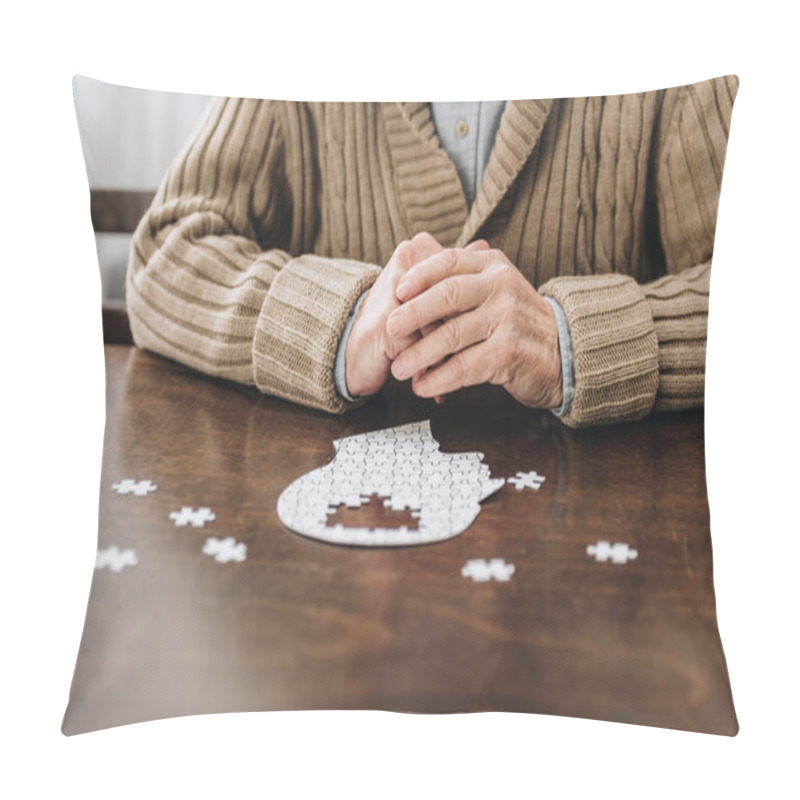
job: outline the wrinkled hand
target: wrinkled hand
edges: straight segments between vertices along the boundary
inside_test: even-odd
[[[380,390],[388,378],[392,361],[400,352],[418,340],[424,331],[415,328],[402,336],[389,336],[385,328],[389,314],[400,306],[396,291],[401,278],[416,264],[443,250],[442,246],[429,233],[419,233],[412,240],[402,242],[395,250],[389,261],[363,300],[349,337],[346,348],[346,380],[348,391],[355,396],[371,395]],[[489,247],[485,242],[474,243],[470,248]]]
[[[413,391],[421,397],[437,397],[464,387],[487,382],[502,386],[519,402],[530,407],[557,408],[562,400],[561,362],[555,314],[549,305],[501,251],[494,249],[448,249],[438,251],[405,271],[396,286],[395,293],[400,305],[389,313],[386,326],[396,357],[391,366],[392,374],[399,380],[411,378]],[[429,330],[422,338],[413,338],[412,333]]]

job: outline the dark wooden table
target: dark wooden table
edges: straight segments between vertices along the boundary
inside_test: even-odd
[[[140,563],[121,572],[95,571],[64,729],[66,735],[176,715],[280,709],[382,709],[409,712],[515,711],[575,716],[730,735],[739,730],[716,620],[704,461],[703,412],[661,415],[639,423],[572,432],[547,413],[526,410],[493,386],[461,391],[440,407],[413,397],[406,386],[391,384],[369,405],[343,418],[325,415],[260,395],[256,390],[212,379],[131,347],[106,346],[107,414],[99,515],[99,547],[135,548]],[[407,548],[349,548],[320,543],[288,531],[276,517],[277,496],[294,478],[331,460],[333,438],[428,418],[443,451],[480,450],[495,477],[533,469],[547,477],[538,493],[507,485],[487,500],[473,525],[451,541]],[[468,559],[494,557],[516,565],[510,582],[475,583],[460,575]],[[247,560],[222,564],[200,552],[207,537],[232,537],[247,544]],[[627,542],[639,556],[625,564],[595,562],[585,549],[600,540]],[[217,519],[202,528],[175,527],[168,514],[184,506],[210,506]],[[159,488],[148,496],[118,495],[110,487],[122,478],[150,478]]]

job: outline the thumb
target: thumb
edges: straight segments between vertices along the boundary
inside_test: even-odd
[[[488,241],[484,239],[480,239],[474,241],[467,245],[465,249],[473,251],[478,251],[490,249],[490,246]]]

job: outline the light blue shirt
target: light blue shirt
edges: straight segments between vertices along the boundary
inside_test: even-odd
[[[468,204],[472,205],[492,150],[506,101],[472,102],[444,102],[431,104],[432,117],[441,145],[453,163],[459,176]],[[562,382],[563,400],[561,406],[553,411],[557,416],[568,413],[571,407],[575,389],[573,349],[567,319],[560,305],[550,298],[545,298],[555,312],[562,366]],[[347,400],[354,400],[347,391],[345,354],[348,338],[365,293],[359,297],[350,313],[340,340],[334,367],[334,381],[337,392]]]
[[[473,202],[493,147],[506,101],[491,101],[489,102],[444,102],[431,104],[432,117],[441,145],[453,163],[459,176],[469,207]]]

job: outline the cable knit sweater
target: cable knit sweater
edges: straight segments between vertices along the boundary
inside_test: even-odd
[[[369,287],[400,241],[426,230],[445,246],[462,246],[481,236],[503,251],[540,292],[561,304],[569,323],[575,359],[575,398],[564,422],[573,427],[638,419],[654,409],[682,409],[703,403],[709,282],[719,194],[738,77],[726,76],[690,85],[630,95],[507,102],[493,149],[474,203],[469,208],[455,167],[440,146],[427,103],[298,103],[224,98],[214,102],[194,137],[174,161],[134,236],[127,278],[127,300],[135,343],[210,374],[257,386],[263,392],[336,413],[353,406],[336,393],[332,376],[337,344],[353,302]]]

